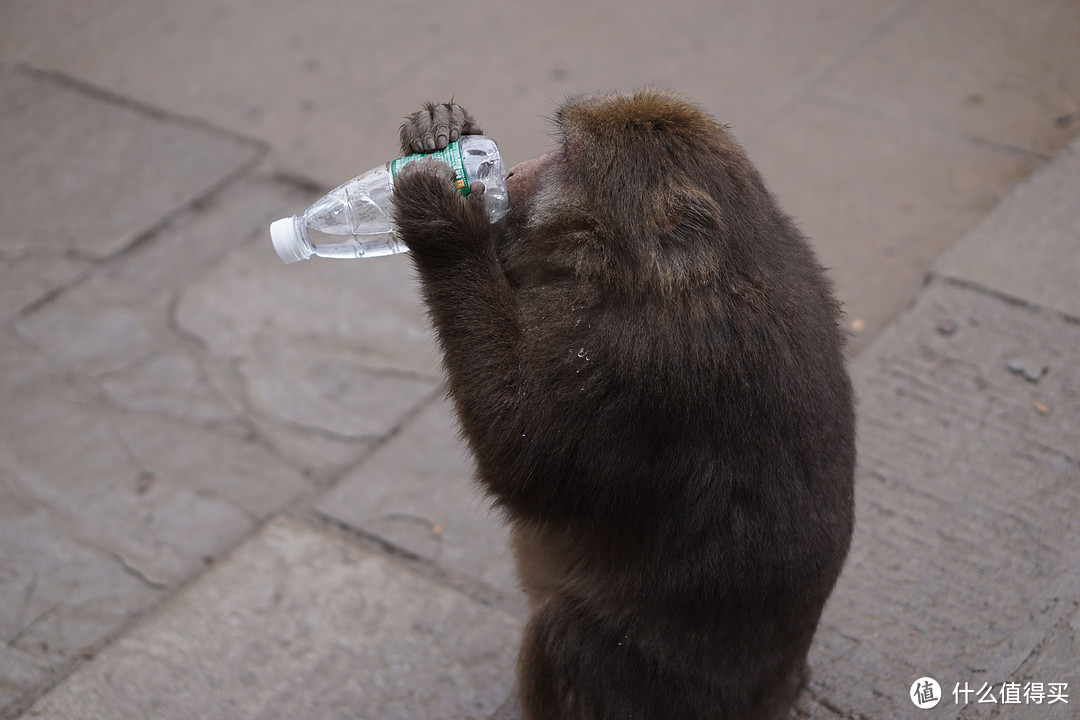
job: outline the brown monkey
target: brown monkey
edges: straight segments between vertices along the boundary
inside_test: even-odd
[[[461,427],[477,463],[479,479],[510,521],[521,578],[534,610],[522,643],[518,673],[520,705],[529,720],[640,718],[756,720],[781,717],[805,680],[805,658],[822,609],[847,554],[853,523],[854,412],[836,300],[810,248],[726,129],[686,99],[647,89],[636,93],[571,98],[555,114],[561,141],[552,153],[513,168],[507,181],[511,210],[503,222],[488,225],[481,188],[465,199],[454,189],[446,165],[416,162],[396,181],[396,222],[414,260],[439,341]],[[479,128],[460,106],[430,104],[407,120],[401,131],[403,149],[433,148]]]

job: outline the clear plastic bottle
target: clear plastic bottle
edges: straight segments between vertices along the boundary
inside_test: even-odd
[[[433,158],[444,162],[456,171],[457,185],[465,195],[472,181],[484,182],[486,207],[493,222],[505,215],[509,206],[505,185],[506,174],[496,143],[486,136],[465,135],[441,151],[406,156],[377,167],[339,186],[317,201],[301,215],[283,218],[272,223],[269,229],[273,245],[282,262],[289,263],[307,259],[314,255],[329,258],[369,258],[404,252],[408,249],[397,237],[392,218],[392,198],[394,178],[403,165],[421,158]]]

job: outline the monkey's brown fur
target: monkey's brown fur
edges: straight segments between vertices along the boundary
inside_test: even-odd
[[[512,212],[497,226],[488,225],[481,191],[465,199],[453,189],[439,163],[416,163],[399,177],[395,191],[396,221],[415,262],[441,347],[463,433],[476,459],[479,479],[509,519],[522,582],[534,608],[519,655],[519,694],[525,717],[533,720],[643,718],[756,720],[781,717],[804,681],[805,657],[823,607],[847,553],[853,522],[854,417],[837,302],[808,245],[724,127],[682,97],[646,89],[637,93],[571,98],[556,113],[562,143],[553,153],[514,169],[508,181]],[[402,126],[403,147],[431,146],[479,128],[459,106],[430,104]]]

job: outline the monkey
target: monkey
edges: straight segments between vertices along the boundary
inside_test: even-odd
[[[511,543],[530,610],[519,653],[516,694],[525,720],[691,719],[768,720],[783,717],[807,680],[806,656],[822,610],[842,567],[852,536],[855,415],[839,302],[808,241],[783,211],[727,128],[682,95],[645,87],[635,92],[571,96],[554,112],[556,146],[549,153],[511,168],[506,180],[510,211],[495,224],[488,222],[481,182],[465,197],[453,186],[453,171],[432,159],[408,164],[395,181],[393,219],[410,253],[439,346],[460,430],[475,461],[477,478],[510,525]],[[464,108],[453,102],[425,104],[400,127],[403,152],[429,151],[481,128]]]

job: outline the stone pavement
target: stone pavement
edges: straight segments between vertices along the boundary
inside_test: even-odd
[[[0,717],[486,718],[510,692],[513,659],[524,612],[500,526],[469,482],[470,467],[457,441],[407,258],[281,265],[268,244],[268,221],[302,209],[324,189],[396,153],[396,123],[422,99],[458,95],[514,162],[545,149],[546,115],[566,92],[656,84],[681,90],[729,124],[832,269],[848,311],[860,408],[859,522],[852,554],[812,651],[814,679],[796,715],[813,718],[1063,718],[1080,716],[1080,473],[1077,456],[1080,410],[1080,145],[1065,146],[1080,130],[1080,8],[1073,0],[880,0],[615,2],[487,5],[464,0],[450,17],[415,0],[370,10],[361,4],[8,0],[0,6],[0,640]],[[956,703],[952,690],[1032,683],[1069,683],[1070,703]],[[935,710],[916,711],[907,690],[922,675],[938,679],[945,699]]]

